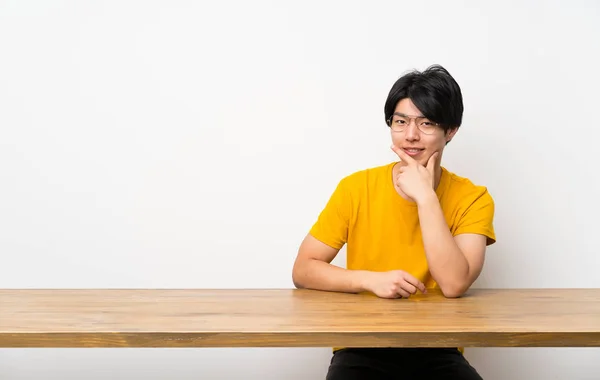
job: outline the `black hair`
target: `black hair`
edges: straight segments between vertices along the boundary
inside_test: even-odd
[[[437,64],[429,67],[423,72],[414,70],[400,77],[393,85],[388,95],[384,108],[386,124],[390,126],[392,116],[399,101],[408,97],[422,113],[427,118],[433,122],[439,123],[445,132],[451,129],[460,127],[464,110],[461,90],[458,84],[446,69]]]

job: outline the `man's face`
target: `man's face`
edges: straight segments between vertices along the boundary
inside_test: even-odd
[[[394,114],[392,117],[391,133],[392,143],[397,147],[403,150],[421,164],[426,166],[431,155],[437,151],[440,159],[447,141],[453,137],[457,129],[449,130],[446,135],[443,129],[439,126],[425,118],[421,112],[409,98],[403,98],[396,106]]]

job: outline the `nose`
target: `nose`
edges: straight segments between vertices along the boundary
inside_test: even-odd
[[[418,141],[420,138],[420,131],[417,126],[415,121],[411,120],[405,130],[405,139],[408,141]]]

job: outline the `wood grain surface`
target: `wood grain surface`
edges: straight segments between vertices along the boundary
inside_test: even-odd
[[[0,347],[339,347],[451,347],[600,347],[600,289],[472,289],[462,298],[448,299],[436,291],[406,299],[382,299],[370,294],[352,294],[292,289],[150,289],[0,289]]]

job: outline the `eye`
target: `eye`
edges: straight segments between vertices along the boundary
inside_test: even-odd
[[[399,119],[395,120],[395,123],[401,125],[407,124],[406,123],[406,121],[402,119]]]

